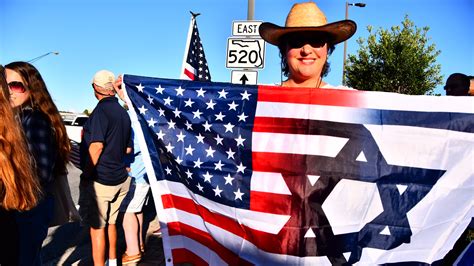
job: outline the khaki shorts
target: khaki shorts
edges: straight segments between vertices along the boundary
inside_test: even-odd
[[[143,207],[147,200],[148,193],[150,189],[150,185],[146,183],[136,183],[132,178],[129,191],[127,195],[122,202],[120,210],[122,212],[134,213],[138,213],[142,212]]]
[[[115,224],[117,219],[121,203],[129,190],[131,177],[128,177],[123,183],[113,186],[104,185],[97,182],[81,182],[80,209],[80,213],[84,223],[94,228],[104,228],[108,224]]]

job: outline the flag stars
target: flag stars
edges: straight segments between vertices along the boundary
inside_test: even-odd
[[[197,187],[199,191],[203,192],[203,188],[199,183],[195,186]]]
[[[175,108],[175,110],[173,112],[175,116],[175,118],[176,118],[180,117],[181,113],[182,112],[177,109],[179,108]]]
[[[165,147],[169,153],[172,153],[172,151],[175,147],[170,144],[172,143],[168,143],[167,147],[166,145]]]
[[[205,131],[209,131],[210,133],[212,125],[211,123],[210,125],[208,121],[207,121],[203,124],[204,130]]]
[[[231,159],[236,159],[234,158],[235,152],[234,153],[230,147],[228,151],[226,151],[226,152],[228,156],[227,158],[229,159],[233,158]]]
[[[147,99],[150,104],[153,104],[153,97],[152,99],[151,95],[148,95]]]
[[[247,118],[249,117],[244,114],[246,113],[244,113],[240,114],[239,116],[236,116],[240,119],[237,121],[241,121],[246,122],[246,118]]]
[[[237,141],[237,146],[242,146],[242,147],[244,146],[243,142],[246,140],[242,138],[240,134],[239,134],[238,138],[235,138],[236,143]]]
[[[222,168],[224,165],[220,159],[217,163],[214,163],[215,167],[215,168],[213,169],[218,170],[222,171]]]
[[[171,107],[171,103],[174,101],[168,96],[165,100],[164,98],[164,104],[166,105],[170,105]]]
[[[215,101],[214,103],[212,99],[210,101],[205,104],[207,105],[206,109],[210,109],[214,110],[214,106],[216,105]]]
[[[157,110],[159,113],[160,118],[161,116],[165,116],[165,111],[163,109],[160,108]]]
[[[234,125],[233,125],[229,122],[228,124],[224,125],[225,129],[225,132],[229,132],[233,133],[233,131]]]
[[[145,108],[143,104],[142,107],[138,108],[138,109],[141,115],[142,114],[146,114],[146,111],[149,110]]]
[[[234,103],[236,102],[234,101],[233,100],[231,104],[228,104],[229,108],[228,110],[231,111],[229,110],[233,110],[237,111],[238,104]]]
[[[185,90],[180,87],[182,86],[179,86],[179,87],[175,89],[176,93],[176,96],[181,96],[179,95],[184,96],[183,94]]]
[[[164,88],[161,87],[161,85],[157,86],[159,87],[155,87],[156,93],[157,94],[163,94]]]
[[[226,116],[222,114],[222,112],[220,112],[220,113],[215,115],[216,119],[216,121],[223,121],[223,118]]]
[[[150,127],[154,127],[157,122],[157,121],[154,120],[152,116],[150,119],[151,120],[146,121],[148,122],[148,126]]]
[[[204,88],[201,88],[195,92],[197,92],[197,97],[204,97],[204,95],[206,91],[204,90],[202,89]]]
[[[252,95],[250,94],[248,94],[247,90],[245,90],[244,93],[240,93],[241,97],[242,95],[242,100],[251,100],[248,98]]]
[[[211,183],[211,178],[212,180],[213,175],[209,174],[209,173],[207,170],[205,174],[203,174],[204,180],[204,182],[208,182]]]
[[[165,169],[167,175],[171,175],[172,174],[172,170],[167,166]]]
[[[192,173],[188,168],[185,173],[186,174],[188,179],[192,179]]]
[[[205,149],[206,153],[206,157],[212,157],[213,159],[214,155],[214,154],[216,150],[212,149],[211,145],[206,151]]]
[[[183,160],[179,158],[181,157],[179,155],[175,160],[178,164],[182,164]]]
[[[235,179],[229,174],[228,175],[224,177],[225,181],[225,185],[230,184],[228,185],[232,185],[232,181]]]
[[[198,136],[196,136],[197,140],[197,143],[201,143],[204,144],[204,136],[200,135],[202,134],[200,132]]]
[[[185,103],[185,107],[192,107],[192,106],[194,103],[195,102],[190,99],[192,98],[188,98],[187,102],[186,100]]]
[[[239,172],[244,173],[245,168],[246,170],[246,166],[244,166],[241,162],[240,165],[237,165],[237,172]]]
[[[177,139],[177,142],[183,142],[184,144],[184,138],[187,136],[181,132],[183,131],[180,131],[179,135],[176,135]]]
[[[221,141],[225,140],[221,137],[219,136],[221,135],[216,135],[218,136],[214,138],[216,141],[216,145],[223,145],[223,142]]]
[[[223,89],[222,90],[218,92],[219,96],[219,98],[225,98],[226,100],[226,95],[229,93],[227,92]]]
[[[185,148],[186,152],[186,155],[190,155],[192,156],[195,149],[196,148],[193,148],[190,144],[189,146]]]
[[[202,114],[203,114],[199,109],[197,110],[191,113],[193,113],[193,119],[195,118],[200,119]]]
[[[137,90],[142,93],[143,93],[143,91],[145,87],[143,86],[142,86],[141,82],[140,84],[136,86]]]
[[[168,123],[167,121],[168,127],[168,129],[175,129],[175,127],[176,123],[172,120],[171,119]]]
[[[222,190],[220,190],[218,184],[217,187],[214,189],[212,190],[215,192],[215,196],[221,197],[221,194]]]
[[[156,133],[158,139],[160,140],[164,140],[164,136],[167,135],[161,131],[163,130],[160,130],[160,132]]]
[[[240,187],[238,190],[234,192],[235,196],[235,197],[234,201],[235,200],[239,199],[242,200],[242,196],[245,194],[241,192],[240,189]]]
[[[192,124],[188,121],[186,119],[185,125],[187,130],[192,130],[193,128],[192,129]]]
[[[199,158],[195,161],[193,161],[194,164],[194,168],[201,168],[201,165],[204,163],[200,161],[200,158]]]

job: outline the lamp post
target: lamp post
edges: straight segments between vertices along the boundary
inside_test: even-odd
[[[344,41],[344,46],[343,63],[342,84],[345,85],[345,68],[347,52],[347,41],[348,40]],[[349,6],[355,6],[363,8],[367,5],[364,3],[350,3],[346,2],[345,5],[345,19],[348,20],[348,14]]]
[[[50,52],[49,52],[34,58],[26,62],[31,63],[33,63],[41,59],[42,58],[47,56],[51,54],[57,55],[60,53],[56,51],[52,51]]]

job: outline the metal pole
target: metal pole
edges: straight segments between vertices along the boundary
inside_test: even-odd
[[[254,0],[248,0],[248,9],[247,20],[252,21],[250,20],[254,20]]]
[[[33,63],[44,57],[45,57],[51,54],[57,55],[60,53],[56,51],[51,51],[53,52],[49,52],[39,56],[27,61],[29,63]]]
[[[345,67],[346,61],[347,45],[347,41],[348,40],[344,41],[344,45],[343,60],[342,80],[342,85],[345,85]],[[345,18],[347,21],[348,17],[348,9],[349,5],[347,1],[345,4]]]

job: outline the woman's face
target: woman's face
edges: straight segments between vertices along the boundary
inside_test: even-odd
[[[20,74],[10,69],[5,69],[6,79],[8,84],[10,95],[10,103],[13,108],[20,106],[28,100],[30,96],[30,92],[26,86],[26,85],[23,79]]]
[[[292,35],[287,38],[286,55],[289,71],[289,78],[299,82],[303,82],[307,80],[319,80],[324,66],[326,62],[328,49],[326,41],[322,38],[315,37],[314,34],[308,33],[298,33],[298,35]]]

